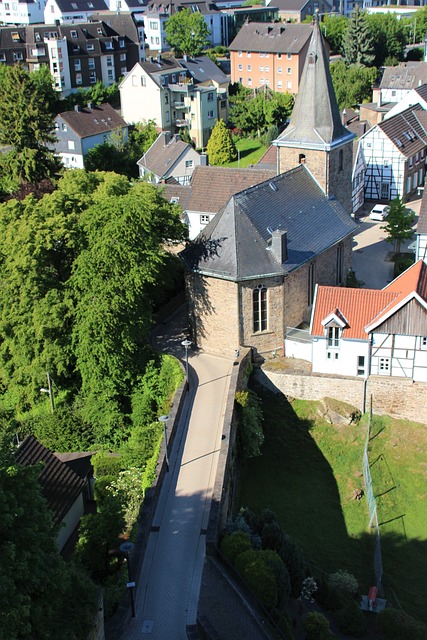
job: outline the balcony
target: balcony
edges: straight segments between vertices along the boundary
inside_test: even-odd
[[[182,119],[175,119],[175,126],[178,127],[190,127],[191,125],[191,124],[190,120]]]
[[[184,111],[188,112],[190,109],[190,105],[187,105],[183,102],[174,102],[174,108],[177,110]]]

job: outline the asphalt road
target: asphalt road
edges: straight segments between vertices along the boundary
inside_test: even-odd
[[[364,217],[359,216],[358,229],[354,235],[353,245],[352,266],[357,278],[363,282],[363,288],[383,289],[393,278],[393,264],[391,257],[393,245],[385,241],[386,233],[381,228],[385,223],[369,221],[369,212],[375,203],[367,203],[363,208]],[[414,210],[417,215],[414,222],[414,230],[417,223],[421,200],[419,199],[408,203],[408,207]],[[410,251],[406,248],[413,241],[415,237],[402,243],[402,250]]]

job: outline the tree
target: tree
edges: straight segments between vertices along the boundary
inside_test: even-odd
[[[3,167],[10,173],[10,177],[17,186],[23,182],[36,182],[55,176],[60,167],[60,163],[49,147],[55,142],[53,113],[48,109],[52,102],[52,78],[44,71],[31,74],[18,65],[5,68],[1,76],[0,109],[0,144],[13,146],[2,160]]]
[[[230,119],[235,127],[248,134],[253,134],[256,132],[259,136],[273,126],[282,127],[291,113],[294,105],[294,98],[291,94],[275,92],[266,87],[256,93],[239,85],[238,85],[231,94],[230,102],[231,100]]]
[[[204,20],[203,15],[199,12],[193,12],[189,9],[183,9],[173,14],[167,21],[165,25],[166,37],[168,43],[174,50],[176,55],[187,55],[193,57],[200,55],[203,50],[207,45],[210,32]]]
[[[222,165],[237,159],[237,150],[232,138],[231,133],[221,118],[213,129],[207,145],[207,150],[209,161],[211,165]]]
[[[346,31],[343,38],[342,44],[345,62],[348,65],[369,66],[373,63],[375,56],[373,42],[367,18],[365,12],[360,10],[359,5],[357,5],[352,12],[349,19]]]
[[[331,75],[338,104],[340,109],[347,107],[354,107],[357,105],[370,100],[372,93],[372,85],[377,76],[377,69],[374,67],[363,67],[356,65],[347,66],[343,60],[339,60],[330,66]]]
[[[320,26],[324,29],[325,37],[329,44],[332,52],[338,53],[342,53],[342,42],[344,34],[347,28],[348,19],[342,15],[326,15]]]
[[[387,236],[386,241],[390,243],[394,243],[394,252],[399,254],[402,240],[409,239],[412,237],[414,232],[412,227],[415,217],[415,213],[411,210],[406,208],[404,203],[400,197],[398,197],[390,202],[390,209],[386,221],[387,221],[386,225],[380,228],[385,229]]]
[[[389,12],[386,14],[373,14],[367,15],[367,20],[372,38],[375,55],[373,64],[378,68],[384,65],[387,60],[395,59],[396,63],[404,58],[405,47],[407,42],[408,31],[402,21],[398,19],[396,15]]]
[[[96,589],[79,564],[63,562],[56,546],[56,532],[52,525],[51,516],[44,499],[37,479],[39,472],[38,467],[25,467],[14,464],[11,457],[8,461],[3,449],[0,461],[0,553],[2,560],[0,564],[0,640],[21,640],[35,638],[39,640],[53,640],[60,637],[66,640],[76,640],[87,636],[92,625],[96,607],[95,599]]]

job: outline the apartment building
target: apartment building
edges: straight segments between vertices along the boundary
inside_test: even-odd
[[[231,81],[240,83],[249,88],[261,88],[267,86],[274,91],[281,92],[297,93],[300,79],[313,29],[312,25],[307,24],[261,23],[246,23],[241,29],[229,47],[230,51],[231,71]]]

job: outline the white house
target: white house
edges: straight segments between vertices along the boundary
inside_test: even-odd
[[[416,381],[427,381],[427,264],[420,259],[391,283],[381,290],[317,286],[313,307],[310,329],[312,340],[312,372],[325,374],[366,377],[373,375],[410,378]]]
[[[383,200],[388,201],[399,196],[406,200],[416,193],[418,187],[424,185],[425,173],[425,162],[427,146],[427,112],[417,104],[374,126],[360,138],[354,163],[353,178],[353,204],[361,206],[360,182],[363,175],[364,191],[364,198],[370,200]]]
[[[398,66],[389,66],[385,67],[379,87],[374,88],[373,93],[373,101],[379,105],[387,103],[398,103],[407,96],[409,92],[427,82],[427,62],[422,62],[412,61],[410,62],[402,63]]]
[[[424,260],[427,264],[427,192],[424,188],[417,225],[416,232],[416,245],[415,256],[416,260]]]
[[[60,113],[55,118],[55,133],[57,140],[55,144],[55,151],[60,156],[65,167],[70,168],[84,168],[85,157],[91,148],[109,141],[112,133],[120,136],[123,142],[127,142],[128,132],[127,124],[109,103],[95,106],[89,105],[83,108],[76,106],[74,110]]]
[[[143,156],[138,162],[140,177],[156,184],[167,181],[172,179],[182,185],[186,185],[189,183],[195,167],[201,164],[202,158],[206,159],[206,156],[200,156],[190,144],[183,142],[178,134],[171,136],[170,132],[162,132]]]
[[[15,24],[24,25],[35,24],[44,22],[44,16],[45,0],[10,0],[0,2],[0,23],[7,25],[8,24]]]
[[[44,10],[44,20],[45,24],[54,24],[57,20],[60,23],[70,24],[86,22],[90,16],[96,12],[103,11],[108,11],[108,7],[103,0],[46,0],[46,4]]]
[[[427,110],[427,83],[411,90],[395,105],[384,115],[384,120],[385,120],[396,115],[415,105],[419,105],[425,110]]]

